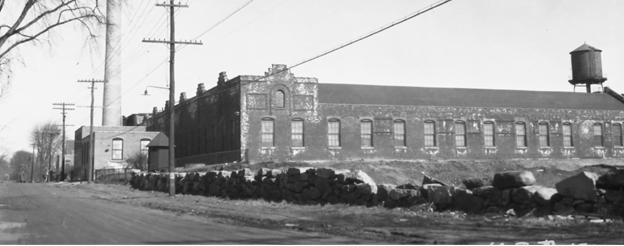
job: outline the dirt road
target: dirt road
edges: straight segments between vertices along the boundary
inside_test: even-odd
[[[60,189],[51,184],[0,183],[0,244],[355,244],[353,243],[375,244],[379,243],[312,232],[302,232],[291,230],[272,230],[224,224],[205,216],[200,217],[179,214],[132,205],[112,202],[67,189]]]

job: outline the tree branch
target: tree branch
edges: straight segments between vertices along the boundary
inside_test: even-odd
[[[28,0],[25,5],[20,15],[16,21],[2,37],[0,37],[0,46],[1,48],[8,39],[10,37],[14,34],[14,32],[25,18],[28,12],[36,2],[36,0]]]
[[[97,17],[94,15],[89,14],[91,15],[87,15],[74,18],[68,19],[64,21],[58,22],[47,27],[38,33],[28,38],[18,41],[14,43],[2,53],[1,52],[0,57],[4,57],[7,53],[19,45],[33,40],[37,38],[39,36],[45,33],[54,28],[65,24],[74,21],[83,19]]]

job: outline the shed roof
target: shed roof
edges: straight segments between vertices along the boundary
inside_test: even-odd
[[[536,91],[506,90],[478,89],[452,88],[409,87],[399,86],[359,85],[347,84],[318,84],[319,103],[340,104],[398,105],[431,106],[474,107],[534,108],[573,109],[604,110],[624,110],[624,104],[609,94],[599,93],[583,93]]]
[[[147,146],[148,147],[168,147],[169,145],[168,141],[169,141],[168,137],[163,133],[161,132],[155,136],[150,142]]]

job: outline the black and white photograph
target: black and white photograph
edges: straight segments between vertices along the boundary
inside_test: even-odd
[[[624,3],[620,0],[237,0],[0,0],[0,245],[192,245],[353,245],[411,244],[428,245],[624,245]]]

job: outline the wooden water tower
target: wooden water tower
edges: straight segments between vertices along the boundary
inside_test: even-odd
[[[608,79],[603,76],[602,71],[601,54],[601,50],[586,44],[584,44],[579,47],[570,53],[571,54],[572,72],[572,80],[568,80],[574,87],[574,92],[577,86],[586,86],[587,93],[591,93],[591,84],[599,84],[604,91],[604,87],[601,85]]]

